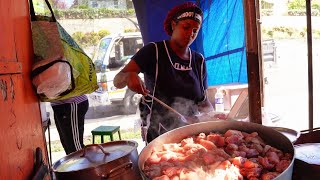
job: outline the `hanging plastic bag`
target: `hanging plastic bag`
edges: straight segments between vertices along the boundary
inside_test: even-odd
[[[50,3],[46,0],[45,1],[51,13],[51,17],[45,16],[36,16],[33,6],[32,0],[29,0],[33,43],[35,58],[31,74],[32,82],[41,101],[52,101],[61,100],[76,96],[93,92],[98,88],[95,68],[91,59],[84,52],[72,38],[62,27],[56,20],[52,9]],[[55,82],[57,86],[54,87],[50,82]],[[66,71],[58,71],[61,67]]]
[[[43,94],[50,99],[53,99],[57,97],[64,92],[67,91],[71,83],[71,71],[70,67],[67,63],[63,62],[57,62],[32,79],[32,82],[35,87],[37,87],[37,94]]]

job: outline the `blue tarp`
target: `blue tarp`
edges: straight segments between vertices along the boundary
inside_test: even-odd
[[[244,23],[243,2],[242,0],[200,0],[196,1],[190,1],[198,4],[204,12],[204,19],[202,27],[195,42],[192,44],[191,48],[203,54],[206,59],[208,75],[208,82],[209,86],[216,85],[236,83],[247,83],[247,73],[245,33]],[[169,39],[163,28],[163,23],[168,11],[174,6],[187,1],[183,0],[133,0],[134,5],[143,39],[145,44],[156,41],[160,41],[164,39]]]

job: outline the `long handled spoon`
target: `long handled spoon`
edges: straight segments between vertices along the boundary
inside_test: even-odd
[[[146,95],[148,96],[159,103],[165,107],[169,110],[171,111],[180,117],[183,122],[184,120],[184,122],[189,124],[184,116],[177,111],[171,107],[167,105],[167,104],[155,97],[149,94]]]

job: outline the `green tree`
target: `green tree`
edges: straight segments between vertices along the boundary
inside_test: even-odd
[[[306,8],[306,4],[305,0],[295,0],[288,3],[288,9],[291,10],[296,9],[305,10]]]

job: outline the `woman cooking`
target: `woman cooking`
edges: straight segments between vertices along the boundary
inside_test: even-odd
[[[203,15],[201,9],[191,2],[187,2],[170,9],[164,22],[164,28],[166,32],[172,38],[159,42],[149,43],[141,49],[134,55],[129,63],[118,73],[114,79],[114,85],[118,88],[122,88],[126,86],[133,91],[145,95],[142,99],[140,105],[141,114],[147,114],[142,125],[147,127],[146,140],[150,142],[161,134],[173,129],[187,124],[166,108],[146,95],[149,94],[159,99],[185,116],[189,123],[198,122],[196,115],[200,113],[206,113],[213,110],[213,108],[207,97],[207,75],[204,57],[200,54],[188,48],[196,38],[201,27]],[[144,73],[145,84],[138,75],[140,72]]]

